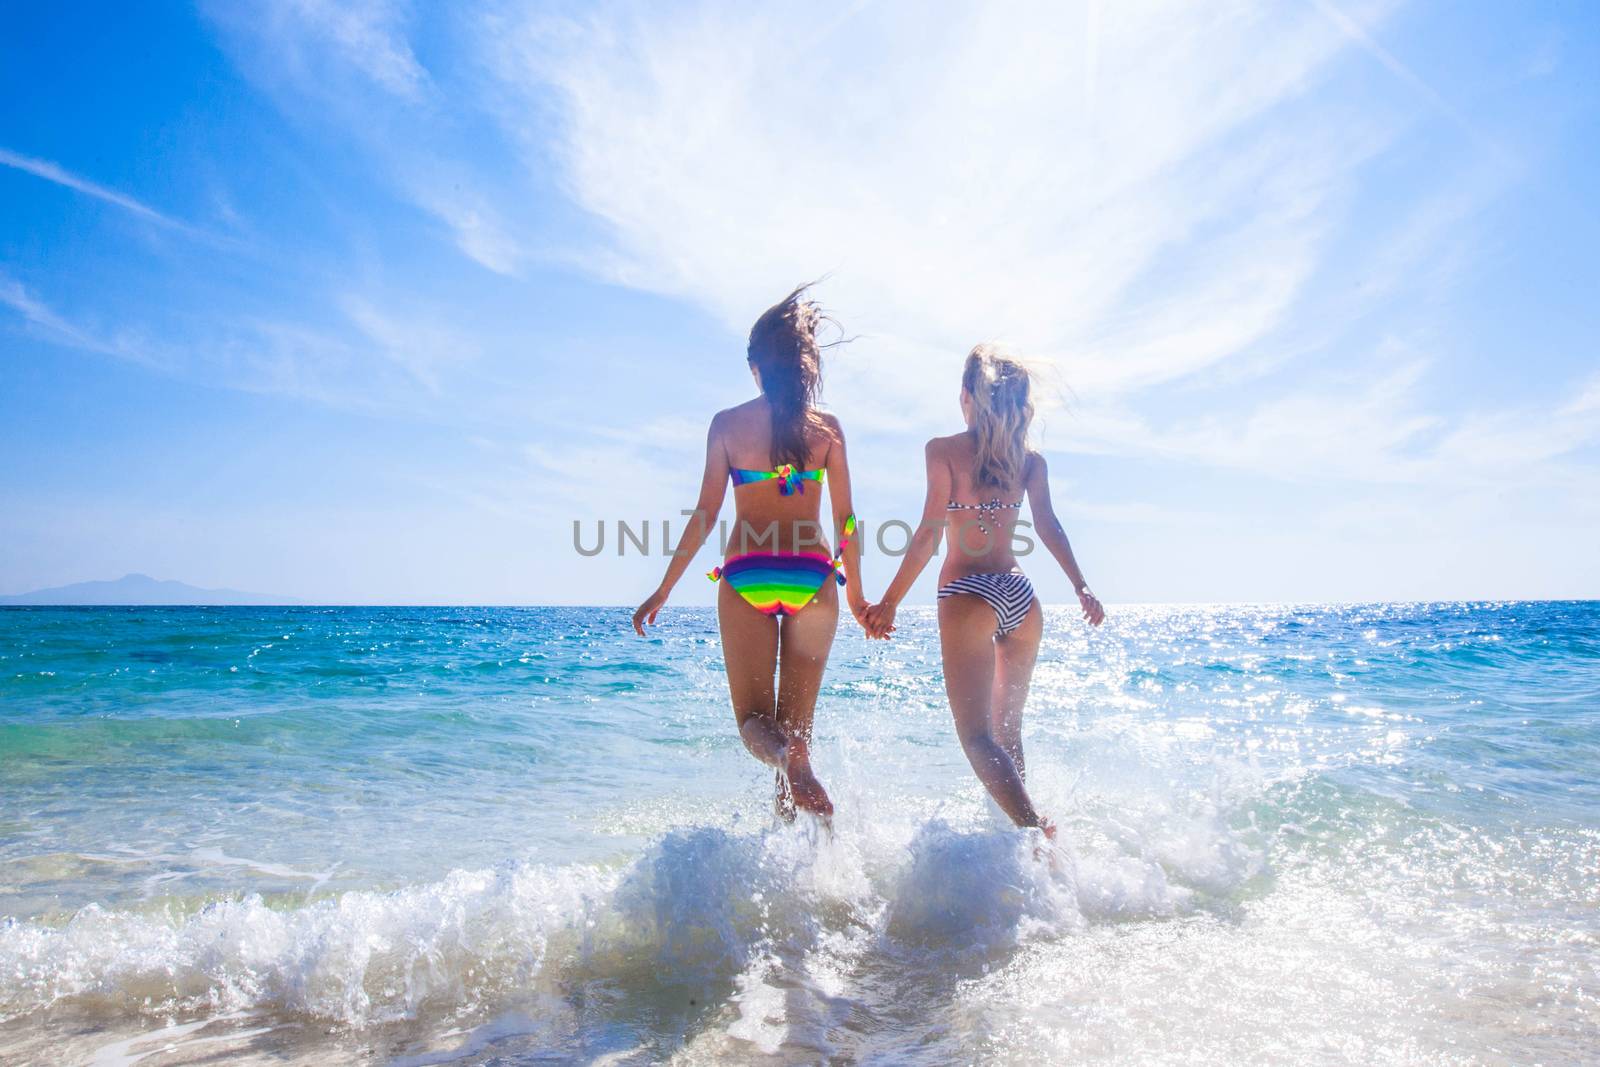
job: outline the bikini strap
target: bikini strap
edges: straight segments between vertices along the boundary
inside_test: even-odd
[[[842,526],[839,544],[831,563],[837,583],[842,586],[847,584],[843,558],[845,551],[857,531],[857,519],[853,512],[846,517]]]

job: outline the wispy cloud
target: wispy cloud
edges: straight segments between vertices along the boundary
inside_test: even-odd
[[[1559,487],[1581,473],[1580,452],[1600,441],[1600,422],[1593,415],[1600,402],[1600,380],[1593,379],[1566,403],[1530,403],[1450,416],[1429,413],[1424,382],[1435,362],[1392,340],[1372,359],[1337,375],[1315,375],[1242,409],[1155,422],[1117,404],[1086,408],[1070,429],[1088,451],[1160,458],[1163,462],[1251,471],[1284,481],[1318,484],[1410,486],[1437,494],[1508,487]]]
[[[95,343],[89,336],[61,317],[14,279],[0,273],[0,303],[9,307],[18,314],[31,326],[51,336],[84,348],[95,348]]]
[[[390,184],[395,192],[442,223],[462,256],[499,275],[514,276],[531,256],[517,219],[527,213],[526,190],[513,180],[525,199],[520,203],[501,192],[507,182],[481,165],[486,139],[464,129],[482,105],[472,97],[449,96],[418,59],[406,33],[413,21],[409,4],[380,0],[264,0],[245,4],[206,4],[207,13],[243,71],[287,109],[340,127],[351,146],[368,154],[376,176]],[[477,7],[462,4],[440,9],[434,15],[441,22],[475,13]],[[472,71],[466,79],[476,85],[481,77]]]
[[[1361,21],[1332,0],[1313,0],[1314,4],[1344,33],[1399,79],[1411,88],[1437,112],[1484,146],[1498,150],[1480,128],[1430,84],[1377,40]]]
[[[369,299],[351,294],[340,302],[345,315],[373,345],[375,351],[431,394],[439,394],[447,371],[472,361],[477,354],[477,343],[471,335],[431,318],[413,313],[408,315],[382,308]]]
[[[1517,333],[1517,315],[1572,310],[1540,295],[1532,234],[1585,215],[1505,195],[1515,182],[1578,175],[1566,128],[1513,129],[1544,105],[1529,69],[1566,71],[1577,57],[1512,55],[1485,35],[1526,21],[1478,13],[1455,35],[1432,34],[1438,11],[1391,17],[1406,0],[945,4],[884,0],[839,5],[820,16],[723,0],[662,4],[476,0],[427,7],[408,0],[200,0],[219,47],[285,122],[265,122],[247,92],[192,105],[240,137],[237,159],[216,157],[210,144],[165,140],[162,172],[187,175],[183,203],[145,184],[117,190],[47,160],[0,148],[13,189],[38,179],[72,192],[49,206],[118,222],[0,275],[0,331],[149,365],[177,378],[457,429],[495,444],[465,461],[421,432],[407,470],[467,513],[565,537],[564,517],[628,510],[673,514],[700,456],[706,410],[745,394],[739,341],[753,315],[796,281],[828,275],[818,293],[858,341],[829,355],[827,400],[846,418],[864,512],[913,508],[921,487],[915,439],[954,427],[957,368],[973,341],[999,337],[1031,356],[1056,407],[1040,420],[1043,440],[1076,517],[1149,535],[1180,527],[1249,546],[1320,508],[1342,523],[1323,543],[1404,515],[1423,544],[1444,525],[1502,530],[1502,494],[1525,493],[1525,528],[1593,525],[1600,399],[1577,323],[1549,322],[1525,331],[1527,370],[1488,349]],[[1516,267],[1530,272],[1495,323],[1479,303]],[[157,241],[198,217],[240,240]],[[1506,64],[1464,73],[1480,44]],[[626,493],[595,472],[630,471]]]
[[[714,313],[733,331],[792,281],[831,271],[825,291],[873,356],[838,362],[838,392],[896,396],[895,405],[865,405],[860,413],[886,433],[905,432],[946,414],[959,355],[975,340],[1000,335],[1039,357],[1077,396],[1091,398],[1080,446],[1139,455],[1159,453],[1267,474],[1393,482],[1452,472],[1468,447],[1494,452],[1501,416],[1455,418],[1430,409],[1423,357],[1369,356],[1345,334],[1355,312],[1372,312],[1407,288],[1448,287],[1452,247],[1515,170],[1498,150],[1416,194],[1380,234],[1361,233],[1348,205],[1366,191],[1369,167],[1407,132],[1405,113],[1349,108],[1321,93],[1347,55],[1376,57],[1410,91],[1486,146],[1476,126],[1375,36],[1391,4],[1066,5],[956,7],[931,26],[913,6],[886,2],[834,20],[794,63],[794,24],[782,13],[712,3],[686,9],[608,8],[567,19],[503,8],[482,46],[507,90],[502,122],[513,139],[527,110],[558,101],[557,157],[575,199],[606,224],[610,240],[586,265],[610,281],[684,298]],[[1301,389],[1269,384],[1219,400],[1212,418],[1153,421],[1139,412],[1151,391],[1259,374],[1291,357],[1301,361]],[[1566,430],[1534,448],[1501,448],[1502,464],[1569,447]],[[1542,413],[1514,411],[1502,423],[1531,429]]]
[[[1425,360],[1403,351],[1388,352],[1387,367],[1368,379],[1356,374],[1320,378],[1270,396],[1243,410],[1231,409],[1156,423],[1123,410],[1119,419],[1090,410],[1076,429],[1109,444],[1112,452],[1160,457],[1163,461],[1255,471],[1291,481],[1415,482],[1425,480],[1422,460],[1414,453],[1427,435],[1440,429],[1440,419],[1415,410],[1416,387],[1428,368]]]
[[[1392,3],[1323,0],[1303,8],[1254,3],[955,7],[931,23],[914,3],[859,4],[799,30],[786,13],[716,2],[660,8],[608,4],[572,14],[515,2],[455,9],[473,78],[431,79],[407,40],[404,5],[300,0],[255,23],[279,51],[258,59],[301,77],[336,59],[410,106],[404,121],[413,136],[375,148],[402,193],[445,223],[464,256],[509,277],[531,258],[532,213],[500,166],[519,155],[529,176],[556,168],[562,188],[604,227],[576,261],[605,280],[691,301],[739,333],[755,310],[796,280],[831,273],[823,293],[872,355],[836,361],[835,396],[896,395],[895,405],[864,405],[859,420],[884,433],[920,432],[949,408],[949,378],[971,342],[999,335],[1039,358],[1047,381],[1088,400],[1076,447],[1139,453],[1155,449],[1277,475],[1290,463],[1315,475],[1389,481],[1414,468],[1417,439],[1467,431],[1428,411],[1419,360],[1375,374],[1359,388],[1274,392],[1267,385],[1221,402],[1215,426],[1196,419],[1152,423],[1140,410],[1144,397],[1179,383],[1239,382],[1295,359],[1310,366],[1340,357],[1343,325],[1425,276],[1447,287],[1448,248],[1512,173],[1503,156],[1442,179],[1351,255],[1348,204],[1364,192],[1368,167],[1406,133],[1406,113],[1350,108],[1326,89],[1347,57],[1374,57],[1433,110],[1478,137],[1460,111],[1377,38]],[[499,143],[479,158],[439,150],[451,140],[443,113],[489,115]],[[1351,433],[1363,418],[1363,449],[1320,449],[1306,427]],[[1360,284],[1330,283],[1335,269],[1360,275]]]
[[[227,16],[270,27],[278,44],[290,47],[289,57],[303,77],[312,78],[320,65],[310,51],[318,46],[332,50],[340,59],[389,93],[412,101],[423,97],[430,80],[406,39],[404,29],[407,19],[407,6],[387,0],[283,0],[253,14],[246,9],[227,12]]]
[[[788,14],[738,5],[605,6],[563,16],[542,5],[507,3],[454,9],[474,78],[433,78],[406,37],[411,15],[402,3],[296,1],[218,15],[258,48],[252,55],[314,96],[364,80],[378,89],[368,102],[341,90],[356,135],[366,113],[390,116],[373,148],[402,194],[445,223],[464,256],[512,278],[530,258],[531,209],[516,178],[489,168],[519,157],[529,177],[555,166],[561,187],[604,228],[578,256],[583,268],[609,281],[690,301],[740,333],[754,311],[795,281],[831,272],[823,294],[864,340],[833,366],[835,396],[896,396],[895,405],[861,405],[861,420],[886,435],[921,432],[947,415],[953,370],[972,341],[1000,335],[1031,354],[1077,397],[1072,447],[1134,455],[1161,455],[1270,474],[1391,482],[1415,479],[1528,419],[1522,412],[1452,418],[1430,410],[1423,382],[1433,356],[1361,353],[1339,331],[1408,286],[1449,284],[1447,245],[1507,183],[1506,160],[1441,178],[1350,257],[1350,202],[1364,191],[1368,167],[1404,135],[1407,119],[1324,99],[1345,58],[1373,56],[1433,109],[1476,137],[1473,124],[1377,37],[1390,3],[1061,5],[956,7],[931,23],[914,3],[861,4],[802,29],[803,48]],[[335,368],[374,359],[436,396],[473,331],[438,329],[354,295],[337,302],[356,339],[278,321],[221,350],[273,353],[240,360],[283,388],[311,390]],[[1268,383],[1217,402],[1205,417],[1153,419],[1143,407],[1161,391],[1262,377],[1289,359],[1301,362],[1298,388]],[[487,115],[500,144],[478,156],[442,150],[461,114]],[[78,189],[160,219],[145,205],[68,175]],[[1338,270],[1361,277],[1359,286],[1329,283]]]
[[[334,407],[366,411],[419,409],[437,404],[445,369],[469,364],[477,353],[475,340],[413,308],[406,311],[386,310],[367,298],[349,293],[339,303],[340,320],[322,324],[247,316],[221,317],[180,336],[169,330],[124,326],[110,333],[60,310],[0,269],[0,305],[16,313],[28,331],[45,342],[137,363],[168,376],[249,392],[283,394]]]
[[[170,370],[169,362],[146,341],[129,332],[107,333],[76,321],[51,306],[6,272],[0,269],[0,306],[8,307],[19,316],[29,331],[47,342],[136,362],[160,371]]]
[[[138,199],[75,174],[53,162],[23,155],[0,147],[0,165],[14,169],[115,206],[160,226],[190,233],[195,232],[191,227],[156,210]]]
[[[1135,392],[1235,360],[1285,324],[1326,255],[1331,210],[1392,131],[1371,120],[1321,111],[1306,95],[1350,41],[1316,11],[1248,5],[961,7],[930,23],[911,5],[882,3],[835,21],[796,63],[793,20],[766,10],[706,4],[686,10],[611,9],[572,20],[501,15],[483,47],[508,91],[502,117],[512,139],[523,126],[520,116],[556,98],[561,119],[555,152],[574,198],[606,224],[611,241],[588,256],[587,267],[611,281],[689,299],[735,329],[793,281],[831,272],[824,294],[873,350],[873,359],[839,361],[840,392],[892,390],[900,399],[881,427],[921,423],[948,407],[948,373],[973,341],[999,335],[1048,360],[1077,391],[1102,396]],[[549,144],[527,146],[547,159]]]
[[[487,269],[503,275],[514,276],[527,255],[525,245],[513,235],[497,207],[486,197],[471,189],[470,181],[465,192],[460,181],[447,189],[439,182],[426,183],[419,181],[411,183],[410,195],[414,201],[441,221],[450,229],[458,249],[467,257]]]

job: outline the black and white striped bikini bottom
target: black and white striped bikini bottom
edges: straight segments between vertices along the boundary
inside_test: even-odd
[[[957,578],[939,589],[937,595],[939,599],[958,594],[978,595],[994,609],[998,621],[998,634],[1005,635],[1017,628],[1026,617],[1035,596],[1030,580],[1023,574],[1013,572],[972,574]]]

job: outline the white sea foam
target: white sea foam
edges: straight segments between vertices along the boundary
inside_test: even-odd
[[[1020,939],[1039,934],[1064,934],[1082,925],[1071,855],[1051,847],[1039,833],[994,832],[958,833],[939,820],[921,827],[909,847],[910,859],[894,888],[887,926],[888,935],[904,943],[937,950],[976,951],[1016,944]]]
[[[25,797],[0,882],[17,920],[0,923],[0,1062],[442,1063],[540,1059],[619,1063],[806,1062],[1581,1062],[1600,1034],[1600,973],[1595,972],[1600,846],[1593,824],[1593,689],[1569,663],[1547,689],[1537,657],[1484,673],[1429,650],[1454,615],[1407,616],[1386,632],[1420,634],[1388,653],[1326,612],[1260,638],[1251,613],[1181,610],[1083,638],[1056,626],[1029,707],[1029,791],[1060,828],[1058,852],[993,815],[950,732],[931,627],[908,628],[894,646],[837,650],[815,747],[838,810],[833,834],[740,820],[772,785],[730,733],[713,622],[704,624],[686,660],[680,644],[649,652],[650,684],[637,690],[638,646],[583,636],[540,644],[541,670],[583,682],[524,716],[526,677],[375,690],[363,684],[331,702],[283,698],[284,712],[223,720],[158,716],[26,726],[0,772]],[[460,653],[449,640],[436,653],[386,661],[390,670],[431,672]],[[123,754],[133,742],[167,751],[159,779]],[[1522,704],[1537,692],[1562,707],[1531,728]],[[509,663],[525,651],[514,634],[490,658]],[[1464,706],[1439,695],[1444,683],[1482,698]],[[1327,667],[1385,656],[1353,676]],[[307,676],[327,678],[326,641]],[[264,894],[219,898],[231,886]]]
[[[296,907],[279,907],[258,896],[133,912],[88,906],[60,926],[17,920],[0,927],[0,1016],[15,1017],[64,1000],[109,1015],[158,1015],[180,1010],[274,1010],[361,1027],[419,1015],[469,1016],[564,981],[601,980],[625,985],[730,983],[745,975],[746,1010],[756,1010],[761,962],[821,952],[838,957],[884,939],[899,949],[944,954],[1012,947],[1030,940],[1068,936],[1093,918],[1172,914],[1193,891],[1172,883],[1154,861],[1131,856],[1073,856],[1069,849],[1046,847],[1040,835],[1007,830],[959,830],[936,818],[908,830],[829,834],[810,824],[745,833],[707,827],[670,832],[625,867],[510,865],[486,871],[458,871],[437,882],[390,891],[354,890]]]
[[[258,896],[213,902],[192,913],[129,913],[88,906],[59,927],[12,920],[0,932],[0,1013],[12,1017],[68,998],[110,1013],[165,1013],[188,1009],[236,1010],[269,1007],[358,1025],[413,1015],[426,1005],[470,1006],[497,990],[539,973],[553,932],[569,930],[586,913],[588,898],[610,888],[606,875],[581,869],[547,870],[532,865],[491,871],[455,872],[439,882],[390,892],[354,891],[292,909],[275,908]]]

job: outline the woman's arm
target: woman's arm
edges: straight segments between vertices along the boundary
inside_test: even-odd
[[[927,487],[922,518],[898,570],[883,599],[868,610],[869,631],[875,636],[886,636],[892,630],[895,611],[934,554],[946,523],[945,514],[951,495],[951,472],[948,464],[940,453],[938,440],[928,441],[925,451]]]
[[[722,436],[721,414],[713,418],[708,431],[705,464],[700,492],[693,514],[681,535],[660,585],[637,609],[632,618],[634,630],[644,637],[644,623],[654,624],[658,612],[714,527],[727,491],[729,465]]]
[[[1078,565],[1066,534],[1053,508],[1048,481],[1047,464],[1042,454],[1035,453],[1030,456],[1030,471],[1026,479],[1026,489],[1036,533],[1069,578],[1078,597],[1086,619],[1093,625],[1099,625],[1105,618],[1104,608],[1090,590]]]
[[[826,423],[833,437],[826,456],[825,465],[832,516],[835,544],[844,546],[839,553],[843,561],[846,582],[845,591],[849,609],[858,622],[865,626],[864,616],[867,606],[860,570],[861,553],[858,533],[846,537],[845,527],[847,520],[853,516],[852,493],[844,435],[836,417],[825,416]]]

